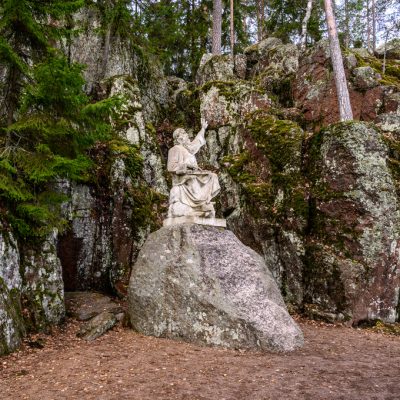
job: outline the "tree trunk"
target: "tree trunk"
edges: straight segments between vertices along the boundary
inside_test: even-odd
[[[305,16],[302,23],[301,45],[301,49],[303,49],[304,50],[306,46],[307,36],[307,28],[308,22],[311,16],[312,6],[313,0],[308,0],[307,3],[307,7]]]
[[[256,4],[257,22],[257,38],[259,43],[262,39],[261,30],[261,23],[260,6],[260,1],[262,0],[257,0]]]
[[[191,47],[190,54],[191,74],[191,78],[195,77],[196,71],[196,59],[195,55],[196,49],[196,39],[195,34],[191,28],[190,30],[190,37]],[[187,9],[188,13],[187,19],[188,23],[189,27],[190,25],[191,27],[194,22],[195,5],[195,1],[191,0],[190,4]]]
[[[324,0],[330,45],[330,51],[336,87],[339,106],[340,119],[343,121],[353,120],[353,116],[344,68],[343,63],[342,54],[340,48],[336,26],[335,18],[333,12],[331,0]]]
[[[234,47],[235,41],[234,22],[234,0],[230,0],[230,43],[232,59],[234,56]]]
[[[366,4],[367,12],[366,17],[367,15],[367,48],[370,53],[371,53],[371,34],[370,13],[369,0],[367,0]]]
[[[344,2],[345,20],[345,25],[344,40],[344,44],[346,48],[349,48],[350,42],[350,38],[349,15],[349,7],[348,0],[345,0]]]
[[[261,8],[260,12],[261,30],[261,35],[262,41],[265,37],[265,2],[264,0],[260,0],[260,4]]]
[[[265,13],[265,1],[263,0],[257,0],[256,4],[257,18],[257,33],[258,41],[260,41],[264,39],[264,33]]]
[[[372,52],[374,55],[376,48],[376,11],[375,0],[372,0],[371,8],[372,16]]]
[[[215,55],[221,54],[221,37],[222,15],[222,1],[220,0],[213,0],[213,18],[212,41],[212,53]]]
[[[389,29],[386,30],[384,45],[384,54],[382,66],[382,74],[384,75],[386,71],[386,63],[387,47],[387,43],[389,35]]]
[[[18,81],[21,80],[21,75],[17,68],[11,66],[9,69],[7,83],[7,89],[5,97],[5,102],[7,109],[7,126],[13,125],[14,121],[14,115],[17,109],[18,105],[18,99],[20,92],[18,85]]]

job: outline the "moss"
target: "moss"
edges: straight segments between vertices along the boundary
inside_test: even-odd
[[[383,65],[383,60],[376,58],[372,56],[365,58],[354,52],[354,54],[357,60],[357,65],[360,67],[369,66],[373,68],[375,72],[379,74],[382,78],[378,81],[384,85],[393,85],[400,89],[400,69],[398,64],[390,60],[386,60],[385,74],[382,73]]]
[[[0,355],[7,354],[16,349],[10,344],[14,342],[14,346],[18,345],[20,339],[24,336],[26,332],[23,320],[20,298],[20,293],[16,288],[9,291],[2,278],[0,276],[0,323],[2,322],[1,319],[6,317],[11,319],[14,330],[12,338],[8,336],[8,332],[4,332],[5,325],[0,330]]]
[[[323,213],[318,209],[321,203],[327,204],[341,200],[345,201],[349,199],[345,192],[338,190],[333,190],[323,178],[323,170],[321,148],[326,134],[333,135],[337,138],[345,134],[354,122],[350,121],[337,124],[331,128],[327,128],[309,138],[306,145],[306,151],[309,155],[305,168],[305,172],[310,183],[310,214],[308,230],[310,234],[321,242],[333,247],[344,256],[351,258],[354,257],[354,245],[361,234],[357,229],[357,222],[351,224]]]
[[[368,321],[368,323],[361,323],[360,326],[364,328],[372,331],[378,333],[388,334],[389,335],[400,336],[400,323],[396,323],[392,324],[385,323],[380,320],[376,320],[372,321]]]
[[[249,117],[246,122],[246,131],[251,144],[247,149],[236,155],[225,157],[223,161],[229,174],[236,183],[240,184],[251,214],[258,218],[266,218],[272,223],[281,223],[293,214],[306,219],[308,211],[307,197],[305,193],[305,187],[300,169],[301,163],[301,149],[303,137],[303,131],[293,121],[279,120],[271,116],[256,112]]]
[[[248,128],[256,142],[257,147],[267,156],[271,163],[273,175],[278,175],[285,172],[285,169],[291,166],[294,162],[299,161],[301,145],[303,138],[303,132],[297,124],[288,120],[279,120],[271,116],[263,118],[257,118],[249,123]]]
[[[188,88],[179,92],[176,97],[176,101],[171,104],[170,107],[165,109],[161,115],[160,122],[157,126],[157,128],[167,122],[176,127],[180,126],[189,127],[193,129],[199,128],[200,120],[200,90],[193,85],[195,84],[188,84]]]

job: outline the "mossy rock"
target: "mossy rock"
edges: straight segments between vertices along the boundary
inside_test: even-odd
[[[222,161],[227,167],[227,171],[234,181],[239,183],[247,198],[247,204],[252,205],[250,212],[258,218],[268,218],[271,223],[277,223],[288,217],[289,214],[302,218],[306,218],[308,208],[304,183],[301,172],[301,151],[304,133],[296,123],[286,120],[280,120],[272,116],[254,113],[245,124],[244,131],[246,145],[241,153],[227,157]]]
[[[0,277],[0,356],[12,352],[18,348],[25,333],[25,328],[22,316],[20,300],[20,294],[16,289],[9,291],[2,279]]]

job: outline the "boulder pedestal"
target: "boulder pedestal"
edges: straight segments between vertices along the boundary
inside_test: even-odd
[[[288,313],[278,288],[272,275],[266,266],[261,256],[240,242],[238,238],[231,232],[222,228],[193,224],[184,224],[163,228],[151,234],[144,245],[133,268],[128,291],[128,310],[132,326],[136,330],[147,335],[177,339],[200,344],[233,348],[268,350],[277,351],[290,351],[302,346],[303,338],[301,331]]]
[[[166,227],[183,224],[195,224],[211,226],[220,227],[226,228],[226,219],[211,218],[207,218],[195,216],[183,216],[181,217],[174,217],[166,218],[163,223],[163,226]]]

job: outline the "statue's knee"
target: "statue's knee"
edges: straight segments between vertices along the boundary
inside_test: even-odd
[[[170,203],[180,202],[180,191],[178,187],[176,186],[175,186],[171,188],[170,195]]]

